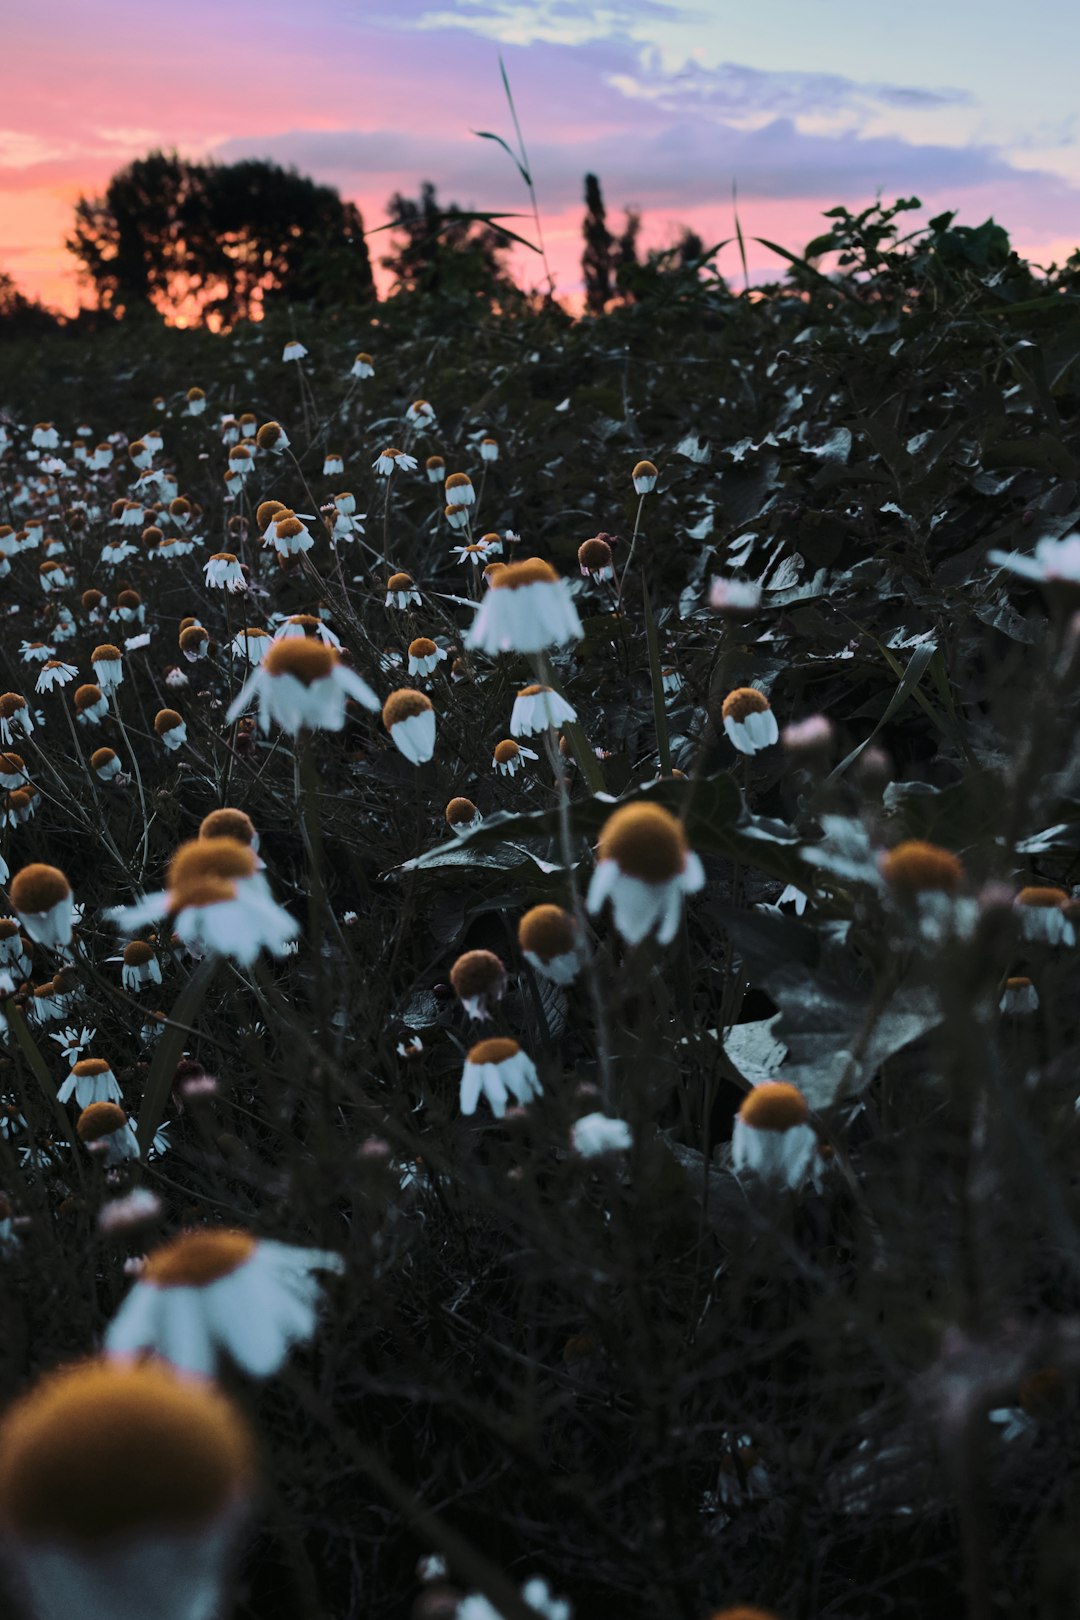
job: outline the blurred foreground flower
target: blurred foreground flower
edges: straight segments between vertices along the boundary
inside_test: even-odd
[[[615,927],[626,942],[634,946],[655,929],[659,944],[670,944],[679,926],[684,895],[698,891],[706,881],[699,857],[689,849],[681,823],[661,806],[646,803],[626,805],[615,811],[601,830],[597,851],[599,857],[586,900],[588,912],[596,914],[610,901]]]
[[[557,984],[566,986],[576,978],[581,968],[583,957],[578,926],[573,916],[561,907],[551,904],[541,904],[530,909],[521,919],[518,926],[518,942],[524,956],[537,973]]]
[[[565,582],[548,563],[537,557],[501,566],[498,574],[491,578],[490,586],[465,637],[465,648],[482,650],[493,656],[501,652],[531,653],[582,638],[583,631],[577,611]]]
[[[232,722],[257,700],[259,708],[259,728],[266,733],[273,721],[295,737],[302,730],[341,730],[345,724],[347,699],[352,698],[370,710],[379,709],[379,702],[366,682],[342,661],[336,650],[319,642],[305,638],[289,637],[272,642],[256,672],[250,677],[227,711],[227,721]]]
[[[316,1271],[343,1271],[345,1262],[334,1252],[292,1246],[265,1239],[239,1229],[210,1228],[185,1231],[150,1253],[137,1281],[105,1333],[104,1347],[111,1357],[151,1351],[187,1371],[212,1376],[219,1356],[225,1356],[253,1377],[267,1377],[280,1369],[293,1345],[309,1340],[314,1335],[321,1287]]]
[[[594,1112],[578,1119],[571,1129],[571,1141],[574,1151],[582,1157],[597,1157],[609,1153],[627,1151],[631,1148],[633,1140],[629,1125],[623,1120],[610,1117],[600,1112]]]
[[[1073,533],[1062,538],[1044,537],[1037,542],[1032,556],[1016,552],[993,550],[988,553],[988,562],[1018,575],[1046,586],[1061,585],[1080,587],[1080,533]]]
[[[542,1093],[535,1065],[514,1039],[495,1037],[476,1043],[467,1054],[460,1085],[460,1107],[463,1115],[470,1116],[475,1112],[479,1097],[483,1095],[496,1118],[501,1119],[505,1113],[508,1097],[523,1105]]]
[[[254,1445],[242,1416],[224,1395],[205,1382],[183,1379],[162,1363],[123,1364],[89,1361],[51,1374],[9,1408],[0,1425],[0,1517],[11,1553],[40,1620],[142,1620],[151,1611],[157,1620],[208,1620],[218,1609],[228,1551],[254,1485]]]

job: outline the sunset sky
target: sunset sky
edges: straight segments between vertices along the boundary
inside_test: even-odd
[[[665,241],[684,223],[714,241],[731,233],[731,184],[737,182],[743,231],[800,247],[819,230],[822,208],[915,192],[934,210],[954,206],[969,224],[993,214],[1036,261],[1065,257],[1080,240],[1080,189],[1076,73],[1080,49],[1080,9],[1054,0],[915,0],[890,8],[870,0],[781,0],[737,6],[718,0],[610,0],[602,6],[551,0],[302,0],[188,0],[172,7],[153,0],[4,0],[0,37],[5,84],[0,107],[0,264],[23,288],[67,309],[79,293],[63,242],[77,195],[102,188],[113,170],[156,145],[192,156],[271,157],[333,184],[360,204],[368,227],[382,223],[387,196],[433,179],[443,201],[507,212],[528,205],[507,155],[469,130],[512,132],[497,69],[501,49],[518,102],[559,291],[572,294],[579,281],[582,174],[598,172],[613,224],[628,203],[645,211],[648,241]],[[777,261],[755,248],[751,263],[762,272]],[[731,249],[720,265],[734,276],[738,264]]]

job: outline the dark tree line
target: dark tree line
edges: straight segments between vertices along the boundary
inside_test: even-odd
[[[117,171],[100,197],[79,199],[68,245],[100,313],[117,319],[147,311],[223,329],[258,316],[277,302],[303,303],[315,309],[364,305],[377,298],[370,251],[360,211],[331,187],[262,159],[222,163],[192,161],[156,150]],[[512,241],[490,218],[439,201],[434,184],[423,181],[417,198],[395,193],[387,205],[390,246],[379,262],[393,279],[390,295],[416,296],[465,310],[473,306],[513,313],[528,301],[508,267]],[[649,296],[675,273],[696,278],[704,249],[699,237],[686,230],[673,248],[639,253],[641,213],[627,208],[620,231],[609,229],[599,178],[586,174],[583,267],[586,313],[599,316],[611,302],[633,303]],[[6,277],[0,288],[0,330],[31,330],[56,321],[49,311],[23,296]]]

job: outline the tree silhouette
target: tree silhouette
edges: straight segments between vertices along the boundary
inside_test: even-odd
[[[386,207],[395,235],[393,250],[381,259],[382,266],[393,274],[398,292],[415,293],[457,304],[481,303],[505,309],[520,301],[521,295],[504,264],[510,246],[502,232],[452,203],[444,207],[439,205],[434,184],[423,180],[418,200],[394,193]]]
[[[366,303],[376,295],[359,211],[331,188],[265,160],[248,160],[232,164],[195,163],[157,150],[114,174],[102,198],[80,198],[68,247],[80,262],[82,280],[94,288],[99,308],[116,316],[151,308],[165,315],[180,313],[223,327],[253,316],[273,300],[288,299],[323,306],[333,303]]]
[[[614,239],[606,224],[606,215],[599,179],[590,173],[585,175],[585,200],[586,212],[583,225],[585,245],[582,260],[586,312],[595,315],[602,314],[612,294],[612,254]]]

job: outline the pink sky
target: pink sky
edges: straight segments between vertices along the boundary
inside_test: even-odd
[[[808,55],[778,27],[770,41],[748,22],[712,48],[708,22],[692,30],[695,12],[677,0],[614,0],[602,10],[556,0],[462,0],[446,13],[428,0],[371,3],[189,0],[180,11],[145,0],[9,0],[5,22],[5,88],[0,114],[0,263],[24,289],[70,310],[79,294],[63,241],[78,193],[100,189],[118,166],[157,145],[191,155],[268,156],[327,181],[358,202],[369,227],[382,223],[387,196],[429,178],[461,206],[510,211],[529,206],[507,155],[469,133],[479,127],[512,134],[496,57],[501,48],[518,101],[559,291],[572,295],[579,282],[582,174],[599,173],[613,224],[628,203],[643,208],[650,241],[664,241],[684,222],[715,241],[732,231],[731,188],[737,180],[743,230],[799,248],[818,231],[824,207],[917,192],[931,208],[957,207],[972,224],[992,213],[1011,230],[1018,247],[1040,260],[1066,255],[1080,236],[1080,171],[1073,173],[1072,128],[1049,118],[1055,83],[1043,84],[1042,123],[1010,128],[993,124],[995,61],[976,62],[969,83],[888,56],[896,72],[883,83],[868,45],[865,76],[839,23],[849,0],[822,0],[839,25],[834,52],[815,34],[819,66],[795,66]],[[760,272],[776,263],[756,248],[751,263]],[[738,256],[728,249],[721,267],[735,278]]]

